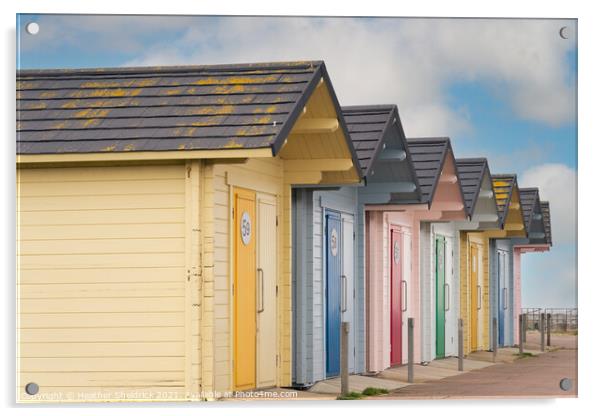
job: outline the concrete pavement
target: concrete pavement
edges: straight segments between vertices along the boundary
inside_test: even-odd
[[[542,354],[538,356],[519,359],[511,363],[504,363],[493,365],[467,373],[425,383],[412,385],[395,391],[386,396],[373,399],[431,399],[494,398],[532,398],[577,397],[577,351],[573,349],[563,349]],[[573,387],[570,391],[563,391],[559,385],[561,379],[566,377],[572,379]]]
[[[502,348],[497,351],[496,363],[492,362],[492,353],[484,351],[471,354],[464,360],[464,372],[457,371],[457,358],[451,357],[433,361],[425,365],[414,365],[414,384],[407,383],[407,365],[388,369],[376,375],[350,375],[350,391],[360,392],[369,387],[386,388],[390,394],[365,398],[371,400],[508,398],[536,398],[577,397],[577,336],[558,334],[552,335],[552,347],[542,354],[539,350],[539,332],[527,333],[527,343],[524,352],[530,352],[533,356],[519,357],[517,348]],[[318,382],[308,390],[298,390],[279,388],[257,391],[258,395],[244,398],[240,397],[226,400],[335,400],[340,391],[340,377]],[[573,386],[569,391],[563,391],[559,385],[562,378],[570,378]]]

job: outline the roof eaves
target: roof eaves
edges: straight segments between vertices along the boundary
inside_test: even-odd
[[[522,204],[520,201],[520,189],[518,183],[518,179],[516,175],[515,174],[514,181],[515,185],[518,196],[520,215],[521,221],[523,224],[524,229],[526,236],[528,233],[528,229],[524,219],[524,213],[523,209]]]
[[[406,154],[406,159],[412,176],[412,180],[416,186],[415,192],[419,197],[422,193],[415,169],[414,168],[414,164],[412,158],[403,128],[397,105],[394,104],[392,114],[394,117],[392,122],[396,125],[400,135]]]
[[[521,191],[523,191],[529,193],[534,193],[535,197],[533,201],[533,206],[531,210],[530,214],[528,217],[528,221],[525,225],[527,232],[527,234],[531,226],[535,212],[535,208],[539,199],[539,192],[538,188],[534,187],[530,187],[532,188],[519,188],[519,196]],[[521,211],[523,207],[522,201],[521,204]]]
[[[322,60],[317,62],[312,62],[311,65],[317,64],[318,68],[314,72],[313,76],[297,101],[291,112],[278,133],[271,146],[272,150],[272,155],[275,156],[278,154],[291,131],[295,123],[302,112],[304,107],[322,78],[322,72],[320,69],[324,64]],[[324,82],[328,82],[325,79]]]
[[[510,191],[504,205],[504,208],[501,214],[500,223],[502,229],[505,225],[507,216],[509,212],[509,207],[511,202],[512,194],[516,185],[516,174],[495,174],[491,176],[493,182],[495,179],[509,181],[510,183]],[[495,193],[495,186],[494,189],[494,195]],[[522,209],[521,211],[521,217],[522,215]]]
[[[429,200],[427,201],[429,210],[431,209],[435,193],[436,193],[445,160],[447,154],[450,149],[450,139],[446,137],[441,139],[444,143],[444,149],[441,154],[441,158],[437,166],[437,170],[430,195],[429,196]]]
[[[389,114],[387,120],[376,145],[370,158],[370,160],[366,169],[366,173],[371,172],[376,162],[377,156],[382,150],[383,143],[385,138],[388,131],[391,127],[393,118],[393,109],[383,104],[383,110],[385,109],[389,110]]]
[[[457,179],[456,183],[457,183],[459,188],[459,192],[461,197],[464,209],[465,215],[470,218],[470,215],[467,208],[466,201],[464,197],[464,193],[462,192],[461,185],[459,181],[459,175],[457,167],[456,161],[451,144],[451,140],[447,137],[447,143],[448,149],[451,154],[451,158],[453,165],[454,172]]]
[[[474,200],[471,206],[468,214],[471,219],[474,213],[480,193],[485,171],[487,167],[487,162],[486,158],[462,158],[460,159],[456,159],[456,169],[458,165],[467,164],[478,164],[481,169],[478,176],[478,181],[479,185],[475,193]],[[459,180],[462,193],[463,194],[462,186],[461,181],[459,173],[457,176]]]
[[[485,178],[485,174],[487,174],[489,181],[490,187],[493,193],[494,193],[493,197],[495,202],[495,194],[493,184],[492,175],[488,165],[488,161],[485,157],[484,159],[483,172],[483,181]],[[498,215],[496,222],[499,229],[503,228],[501,224],[499,216]],[[497,206],[496,208],[496,214],[497,212]],[[479,191],[480,193],[480,188]]]
[[[272,154],[275,156],[280,150],[307,102],[321,80],[325,83],[333,102],[339,125],[343,132],[344,137],[353,162],[354,167],[358,178],[363,179],[363,175],[359,161],[356,153],[337,97],[325,65],[324,61],[313,61],[312,65],[316,64],[318,67],[308,85],[295,106],[289,117],[281,129],[272,146]]]

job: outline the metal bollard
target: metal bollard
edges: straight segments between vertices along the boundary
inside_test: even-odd
[[[460,317],[458,320],[458,371],[463,371],[463,360],[464,356],[463,349],[463,321]]]
[[[527,337],[526,337],[528,325],[528,315],[526,314],[522,314],[523,316],[523,323],[521,329],[521,335],[523,343],[526,344]]]
[[[520,313],[519,318],[519,353],[522,355],[524,352],[523,333],[524,321],[524,315]]]
[[[497,318],[493,318],[493,337],[492,342],[493,358],[493,362],[497,361],[496,360],[497,353],[498,347],[498,327]]]
[[[408,383],[413,383],[414,381],[414,322],[414,318],[408,318],[408,374],[407,372]]]
[[[547,315],[546,331],[547,329],[547,338],[546,343],[549,348],[551,345],[551,326],[552,328],[551,321],[551,315],[549,312]]]
[[[341,338],[340,355],[341,377],[341,396],[346,396],[349,392],[349,376],[348,353],[348,342],[349,326],[349,322],[341,322]]]
[[[541,313],[540,316],[539,324],[540,334],[540,349],[542,352],[545,351],[544,340],[545,329],[544,326],[544,313]]]

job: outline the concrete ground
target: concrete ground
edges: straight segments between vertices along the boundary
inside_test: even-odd
[[[371,376],[351,375],[349,378],[349,390],[353,392],[360,392],[369,387],[382,388],[390,391],[405,387],[409,384],[408,383],[397,380],[384,379]],[[341,390],[341,381],[339,377],[318,382],[308,390],[312,393],[321,393],[338,395]]]
[[[414,365],[414,383],[423,383],[429,381],[437,380],[461,374],[458,370],[458,359],[453,357],[443,359],[435,360],[426,365]],[[407,383],[407,365],[387,369],[378,374],[377,378],[381,378],[402,381]],[[494,364],[480,361],[464,359],[464,371],[470,371],[476,369],[483,368]]]
[[[350,391],[361,392],[368,387],[385,388],[390,394],[366,398],[370,400],[493,398],[536,398],[577,397],[577,339],[576,335],[553,334],[551,338],[551,347],[546,347],[546,352],[540,352],[540,337],[538,332],[528,332],[525,350],[530,356],[519,357],[518,348],[500,348],[494,361],[492,352],[482,351],[470,354],[464,361],[464,373],[457,370],[457,358],[452,357],[433,361],[425,365],[414,365],[414,384],[407,383],[407,365],[388,369],[376,375],[352,375],[349,380]],[[319,382],[307,390],[297,390],[285,388],[277,388],[247,392],[248,396],[231,398],[225,400],[335,400],[340,392],[340,377]],[[567,391],[560,389],[560,381],[563,377],[572,381],[571,389]]]
[[[490,365],[461,374],[417,384],[413,384],[385,395],[369,399],[425,399],[500,398],[537,398],[576,397],[578,389],[577,374],[577,337],[563,334],[553,335],[551,339],[551,347],[544,353],[535,350],[535,346],[539,347],[539,333],[527,333],[527,345],[534,356],[521,358],[514,354],[518,352],[518,348],[503,348],[498,351],[497,364],[492,364],[485,359]],[[570,378],[573,387],[566,392],[559,387],[562,378]],[[473,360],[478,361],[480,357],[491,358],[484,354],[470,354],[470,360],[465,360],[465,364]]]
[[[545,353],[538,356],[519,359],[511,363],[501,363],[459,375],[425,383],[411,385],[393,392],[388,395],[373,399],[425,399],[500,398],[534,398],[577,397],[577,350],[562,349]],[[559,384],[562,378],[571,378],[573,386],[571,390],[563,391]]]

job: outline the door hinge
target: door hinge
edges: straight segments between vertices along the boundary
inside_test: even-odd
[[[275,357],[276,365],[277,368],[279,365],[279,357],[277,354]]]
[[[276,296],[278,296],[278,285],[276,285]]]
[[[278,216],[276,216],[276,227],[278,227],[279,223]]]
[[[234,208],[232,208],[232,216],[233,220],[235,217],[234,212]]]
[[[353,235],[353,240],[357,239],[356,238],[356,234],[354,230]]]

